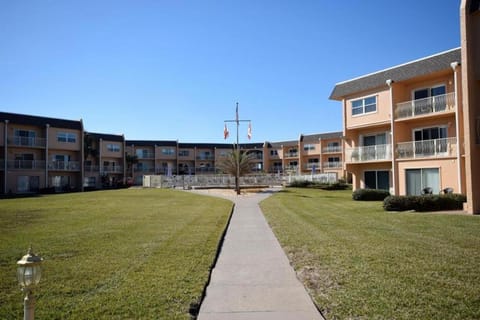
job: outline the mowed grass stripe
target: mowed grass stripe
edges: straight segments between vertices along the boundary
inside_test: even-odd
[[[198,303],[216,253],[217,245],[231,213],[232,203],[228,201],[171,190],[145,189],[132,189],[47,196],[43,197],[0,201],[0,302],[0,318],[20,319],[22,312],[22,299],[15,277],[16,262],[26,251],[31,242],[34,246],[34,251],[44,257],[44,277],[39,288],[36,314],[38,318],[79,319],[190,319],[188,312],[191,303]]]
[[[480,319],[480,274],[477,269],[480,264],[480,217],[468,216],[411,213],[388,213],[382,210],[381,202],[360,202],[351,200],[351,191],[329,191],[291,188],[263,201],[261,207],[278,238],[313,297],[328,319]]]

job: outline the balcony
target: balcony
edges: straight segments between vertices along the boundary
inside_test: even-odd
[[[398,119],[410,118],[418,116],[423,116],[443,112],[454,111],[455,103],[455,93],[449,93],[447,94],[434,96],[422,99],[415,100],[399,103],[397,105],[395,109],[395,118]]]
[[[326,168],[331,169],[337,169],[342,168],[342,163],[340,162],[336,162],[330,161],[332,162],[323,162],[323,166],[326,170]]]
[[[79,171],[80,169],[80,163],[77,161],[52,161],[48,163],[48,169],[54,171]]]
[[[7,165],[8,169],[17,169],[28,170],[45,169],[46,163],[44,160],[9,160],[11,161],[7,161]]]
[[[346,162],[355,163],[363,162],[368,161],[380,161],[391,160],[391,144],[385,144],[381,145],[365,146],[353,148],[346,148],[345,153]]]
[[[342,147],[340,146],[332,146],[330,147],[326,147],[322,149],[322,152],[325,153],[341,153],[342,149]]]
[[[12,146],[33,147],[37,147],[44,148],[46,145],[46,138],[31,137],[15,136],[9,139],[8,140],[8,144]]]
[[[457,140],[456,136],[451,138],[446,138],[429,140],[415,141],[406,142],[397,144],[397,148],[396,150],[398,159],[426,158],[445,157],[452,157],[456,156],[457,150]]]

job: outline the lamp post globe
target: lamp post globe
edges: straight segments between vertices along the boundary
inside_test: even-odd
[[[24,300],[24,320],[33,320],[34,316],[35,298],[33,294],[33,288],[40,282],[41,276],[41,268],[42,258],[34,254],[31,247],[30,247],[27,254],[22,257],[17,263],[17,279],[25,295]]]

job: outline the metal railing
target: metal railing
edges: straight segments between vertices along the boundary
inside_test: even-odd
[[[445,138],[429,140],[414,141],[399,143],[397,145],[396,151],[398,159],[416,158],[435,157],[446,157],[455,156],[457,151],[457,137],[452,137],[450,138]]]
[[[32,137],[15,136],[13,137],[8,139],[9,146],[10,145],[18,146],[37,147],[45,147],[46,145],[46,138]]]
[[[151,152],[142,152],[144,153],[140,153],[136,154],[138,159],[155,159],[155,153]]]
[[[297,152],[288,152],[284,153],[284,156],[287,158],[293,158],[298,157],[299,153]]]
[[[321,168],[320,163],[318,162],[316,163],[308,163],[304,165],[304,169],[310,170],[314,168],[317,170],[320,170]]]
[[[215,158],[215,156],[213,155],[200,155],[195,158],[198,160],[214,160]]]
[[[11,161],[7,161],[7,167],[10,169],[45,169],[46,163],[44,160],[9,160]]]
[[[51,161],[49,162],[48,163],[48,168],[49,170],[68,171],[79,171],[80,169],[80,163],[77,161]]]
[[[447,93],[449,94],[440,95],[429,97],[422,99],[413,100],[400,103],[397,104],[395,110],[395,115],[396,119],[399,119],[412,117],[434,113],[449,111],[453,111],[455,106],[455,93]]]
[[[365,146],[353,148],[347,148],[345,151],[346,162],[350,162],[354,163],[368,161],[376,161],[387,160],[391,159],[391,144],[383,144],[381,145]]]
[[[84,168],[84,172],[98,172],[99,170],[99,166],[91,165],[85,165]]]

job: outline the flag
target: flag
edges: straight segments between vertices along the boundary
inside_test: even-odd
[[[252,136],[252,132],[251,123],[250,121],[249,124],[247,134],[248,139],[250,140]]]
[[[224,132],[224,139],[227,139],[229,136],[229,132],[226,124],[225,123]]]

